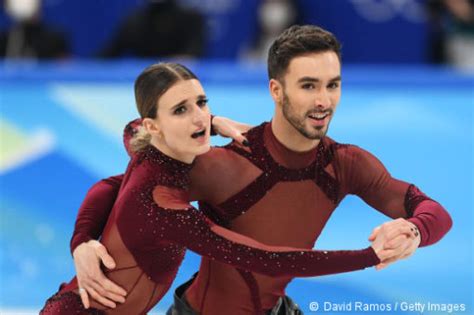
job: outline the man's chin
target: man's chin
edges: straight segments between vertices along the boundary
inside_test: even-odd
[[[305,132],[302,134],[307,138],[313,140],[319,140],[323,138],[326,135],[327,131],[327,126],[317,127],[312,126],[308,128],[305,128]]]

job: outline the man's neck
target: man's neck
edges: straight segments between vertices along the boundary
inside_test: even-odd
[[[320,141],[319,139],[313,140],[307,138],[302,135],[297,129],[292,126],[282,114],[275,113],[272,120],[272,131],[277,140],[286,147],[291,150],[297,152],[305,152],[314,149],[318,145]]]

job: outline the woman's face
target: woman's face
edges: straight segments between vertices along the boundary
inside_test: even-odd
[[[158,132],[152,134],[160,145],[159,149],[174,158],[190,163],[196,156],[207,152],[210,148],[209,138],[210,136],[210,114],[205,93],[199,81],[195,79],[178,81],[162,95],[158,101],[157,117],[154,119]]]

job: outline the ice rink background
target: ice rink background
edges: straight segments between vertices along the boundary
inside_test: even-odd
[[[127,122],[137,117],[133,94],[133,80],[148,63],[141,62],[98,63],[88,62],[58,64],[0,64],[0,313],[37,312],[63,281],[69,280],[75,274],[68,246],[77,210],[88,188],[101,178],[124,172],[128,159],[122,145],[122,129]],[[452,71],[426,67],[374,66],[348,66],[343,68],[342,99],[328,134],[338,142],[355,144],[375,154],[395,177],[417,184],[423,191],[446,207],[452,216],[454,223],[453,229],[442,241],[434,246],[418,250],[414,256],[379,272],[372,269],[359,272],[315,278],[294,280],[287,291],[307,314],[310,302],[325,303],[360,302],[392,305],[403,302],[466,304],[466,314],[473,314],[473,149],[474,77]],[[202,79],[213,113],[253,124],[271,119],[273,104],[268,92],[264,65],[213,63],[188,64]],[[348,249],[365,247],[372,228],[388,219],[355,197],[347,197],[333,215],[316,244],[318,249]],[[189,251],[172,288],[191,276],[198,268],[200,258]],[[165,311],[172,301],[169,292],[155,309],[157,313]],[[225,144],[227,140],[214,137],[213,144]],[[411,314],[417,313],[399,311],[390,313]]]

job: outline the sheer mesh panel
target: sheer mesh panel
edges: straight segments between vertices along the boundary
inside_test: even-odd
[[[368,199],[371,205],[377,205],[378,198],[383,198],[383,194],[377,193],[377,189],[393,189],[396,194],[388,208],[392,217],[405,215],[403,204],[403,197],[399,198],[398,193],[406,194],[407,185],[397,185],[398,181],[392,179],[381,163],[375,163],[375,159],[356,147],[348,146],[340,146],[327,137],[321,141],[317,148],[307,152],[297,153],[286,148],[274,136],[270,129],[272,125],[268,124],[256,128],[255,136],[250,135],[251,154],[243,147],[231,143],[226,149],[213,150],[211,159],[205,156],[200,160],[200,167],[193,170],[192,184],[197,183],[200,187],[200,191],[209,201],[211,212],[219,214],[232,230],[267,244],[308,248],[312,248],[335,208],[347,193],[360,193]],[[185,294],[193,308],[204,314],[222,314],[229,309],[233,310],[232,314],[250,314],[256,311],[252,295],[258,294],[261,309],[271,309],[280,296],[284,295],[284,290],[291,277],[273,277],[252,273],[257,285],[253,288],[247,284],[235,268],[203,258],[199,275]],[[248,206],[238,207],[250,200],[256,201]],[[362,187],[367,187],[365,192],[353,191]],[[264,170],[255,171],[256,165],[260,166]],[[336,197],[329,193],[335,189]],[[265,180],[258,181],[262,174]],[[241,160],[234,156],[240,154]],[[385,204],[387,199],[379,202]],[[252,186],[256,181],[259,185]]]
[[[312,248],[320,233],[338,203],[348,194],[355,194],[374,207],[393,218],[416,216],[410,220],[419,226],[426,225],[431,229],[419,228],[422,236],[431,234],[430,242],[435,241],[447,232],[450,226],[449,216],[442,207],[431,201],[422,202],[428,198],[415,189],[409,189],[407,184],[392,178],[379,161],[371,154],[354,146],[341,145],[325,137],[314,150],[301,153],[292,152],[278,142],[271,131],[271,124],[263,124],[249,131],[247,136],[251,144],[250,149],[233,143],[223,148],[214,148],[208,153],[198,158],[191,173],[191,181],[183,180],[182,185],[191,184],[190,193],[192,200],[200,200],[200,208],[208,217],[222,225],[260,242],[272,245]],[[185,221],[175,222],[175,226],[179,226],[184,222],[188,228],[169,236],[176,242],[195,250],[202,255],[216,255],[213,259],[203,258],[198,276],[186,293],[186,297],[194,309],[201,314],[251,314],[272,308],[291,278],[280,273],[268,276],[239,271],[234,266],[243,266],[234,254],[228,265],[212,260],[216,257],[224,258],[216,250],[221,244],[202,251],[196,242],[188,242],[194,238],[188,231],[200,234],[199,230],[193,230],[195,225]],[[214,231],[201,240],[222,242],[226,239],[240,240],[256,247],[263,245],[228,232],[218,234]],[[143,267],[153,274],[152,265],[160,266],[160,256],[141,253]],[[92,211],[88,211],[86,221],[75,234],[89,235],[88,230],[97,231]],[[331,267],[337,266],[346,268],[353,259],[330,262]],[[162,248],[164,257],[179,250],[170,245]],[[116,197],[111,189],[102,193],[107,200],[112,200]],[[159,300],[162,287],[147,295]],[[99,216],[109,212],[99,208],[95,214]],[[171,176],[168,184],[176,184],[176,177]],[[187,213],[180,213],[180,219],[187,217]],[[137,239],[135,244],[147,244]],[[133,244],[128,244],[128,248],[135,248]],[[446,220],[446,224],[435,224]],[[149,233],[155,231],[151,226]],[[253,264],[252,269],[260,264]]]

